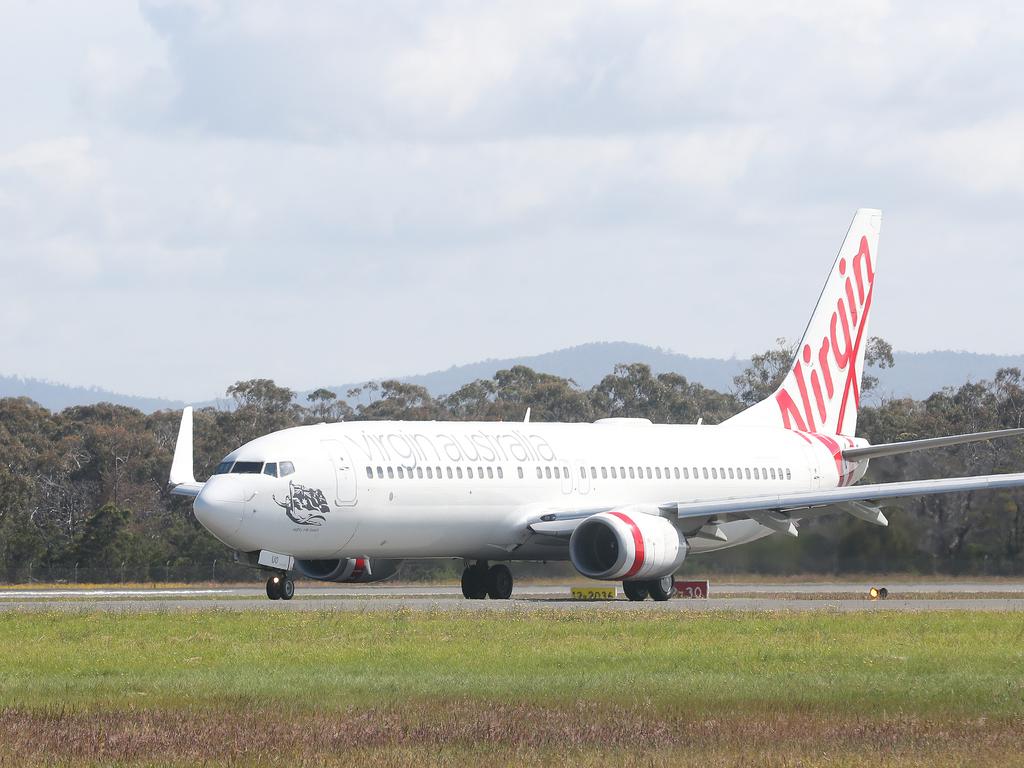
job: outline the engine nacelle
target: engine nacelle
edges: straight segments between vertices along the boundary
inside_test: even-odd
[[[402,561],[400,560],[358,557],[326,560],[306,560],[296,559],[294,563],[295,570],[306,578],[339,583],[364,583],[384,580],[395,574]]]
[[[669,520],[659,516],[636,511],[621,512],[613,511],[596,514],[586,519],[577,526],[570,539],[570,558],[577,571],[590,578],[605,580],[654,580],[674,573],[685,559],[689,546],[685,538]]]

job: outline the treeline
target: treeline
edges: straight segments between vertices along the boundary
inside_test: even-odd
[[[55,414],[24,398],[0,399],[0,580],[138,581],[248,578],[254,574],[231,562],[230,553],[194,521],[189,503],[167,494],[166,485],[180,414],[166,411],[147,415],[135,409],[107,404],[72,407]],[[265,379],[238,382],[227,389],[233,408],[199,410],[195,416],[197,477],[206,476],[225,454],[252,438],[290,426],[340,420],[428,419],[521,421],[528,407],[535,421],[585,422],[608,416],[644,417],[664,423],[718,423],[771,393],[788,367],[793,351],[783,344],[754,358],[728,394],[711,390],[673,373],[654,375],[646,364],[619,365],[596,386],[585,390],[564,379],[519,366],[468,384],[447,396],[433,397],[424,388],[395,381],[374,382],[342,394],[321,388],[298,401],[294,392]],[[960,494],[905,501],[890,516],[889,529],[879,529],[840,515],[805,524],[798,539],[774,536],[760,543],[688,561],[690,571],[817,572],[909,571],[955,573],[1024,573],[1024,492]],[[990,381],[970,383],[934,394],[924,401],[888,400],[872,395],[873,380],[868,376],[857,432],[875,443],[1018,426],[1024,421],[1024,379],[1019,369],[1003,369]],[[1004,440],[875,461],[867,482],[1024,470],[1024,440]],[[881,368],[892,364],[891,349],[878,338],[869,342],[869,362]],[[450,563],[411,564],[405,574],[425,577],[456,572]]]

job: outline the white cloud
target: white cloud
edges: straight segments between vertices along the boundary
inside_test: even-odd
[[[516,2],[290,3],[283,0],[151,0],[70,6],[42,0],[0,10],[0,97],[12,118],[0,122],[0,257],[6,279],[20,287],[19,322],[6,322],[0,355],[9,371],[154,394],[209,396],[243,375],[271,374],[294,386],[331,383],[597,339],[625,338],[702,354],[749,353],[801,328],[827,263],[854,207],[877,204],[887,210],[877,331],[901,347],[1020,351],[1018,339],[988,329],[1013,326],[1020,265],[1015,249],[1024,167],[1020,138],[1024,123],[1024,9],[1008,4],[941,1],[924,7],[870,0],[837,8],[816,2]],[[181,369],[161,357],[164,339],[196,339],[195,365]],[[920,322],[922,291],[929,306],[964,307]],[[245,329],[227,345],[203,345],[226,327]],[[91,337],[120,345],[118,356],[101,345],[82,351]],[[963,274],[965,251],[978,269]]]

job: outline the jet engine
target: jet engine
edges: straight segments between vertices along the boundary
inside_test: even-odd
[[[395,574],[402,560],[357,557],[325,560],[306,560],[296,559],[294,566],[296,571],[306,578],[324,581],[343,583],[364,583],[384,580]]]
[[[570,539],[570,558],[577,571],[588,578],[607,580],[654,580],[674,573],[683,562],[689,547],[685,538],[668,519],[659,516],[636,511],[621,512],[613,511],[600,513],[587,518],[576,527]]]

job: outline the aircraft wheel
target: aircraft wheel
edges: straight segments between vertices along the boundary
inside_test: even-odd
[[[286,575],[281,580],[278,587],[281,599],[286,600],[291,600],[294,595],[295,588],[293,579]]]
[[[266,584],[266,593],[269,599],[274,600],[281,599],[281,579],[279,575],[269,577]]]
[[[644,601],[648,596],[647,582],[631,581],[623,581],[623,590],[629,601]]]
[[[461,583],[463,595],[467,599],[484,599],[487,594],[487,570],[477,565],[468,567],[464,570]]]
[[[502,564],[491,566],[487,573],[487,595],[492,599],[508,599],[512,594],[514,583],[512,574],[508,567]]]
[[[651,598],[656,601],[666,601],[675,596],[676,592],[674,581],[674,575],[669,575],[660,579],[648,582],[646,585]]]

